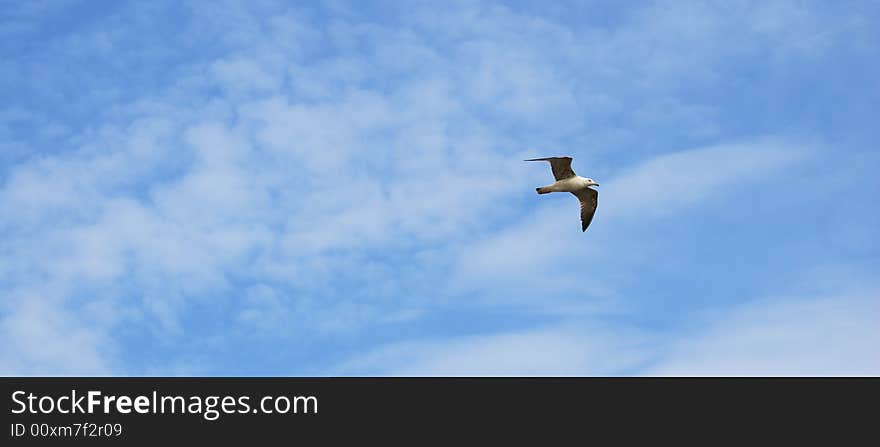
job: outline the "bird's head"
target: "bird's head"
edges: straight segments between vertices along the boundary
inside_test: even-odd
[[[586,178],[585,180],[584,178],[584,185],[587,186],[599,186],[599,183],[594,180],[590,178]]]

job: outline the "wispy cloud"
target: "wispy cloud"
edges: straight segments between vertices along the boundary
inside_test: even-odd
[[[113,356],[115,347],[114,341],[98,328],[93,328],[88,320],[71,316],[58,306],[57,302],[40,293],[17,295],[10,297],[16,301],[10,309],[8,305],[0,322],[0,332],[5,340],[16,342],[4,343],[0,350],[0,363],[3,375],[35,374],[48,375],[106,375],[112,373],[118,365],[113,365],[107,358]],[[92,307],[100,306],[93,303]]]
[[[763,376],[783,375],[806,376],[829,375],[876,375],[880,366],[880,357],[875,348],[880,340],[880,330],[871,322],[880,309],[880,289],[846,290],[832,296],[810,297],[787,297],[754,301],[742,307],[717,312],[710,318],[716,321],[703,331],[682,337],[671,344],[664,359],[646,369],[645,374],[686,376],[709,375]]]
[[[592,327],[572,323],[518,332],[458,337],[447,340],[412,341],[394,344],[354,358],[338,366],[335,372],[339,374],[425,376],[465,375],[470,376],[573,375],[612,375],[638,367],[650,352],[650,340],[632,329]]]
[[[875,375],[880,365],[875,348],[880,332],[871,322],[879,309],[878,290],[854,288],[831,296],[773,297],[751,300],[748,304],[714,309],[694,314],[689,329],[675,332],[639,329],[629,324],[606,324],[601,316],[565,318],[551,325],[519,331],[411,341],[391,344],[357,356],[338,365],[335,374],[424,376],[439,375],[487,375],[492,376],[525,375],[582,376],[586,375],[759,376]]]

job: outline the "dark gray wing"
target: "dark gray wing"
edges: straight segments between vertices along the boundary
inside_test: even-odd
[[[597,208],[598,192],[591,188],[586,188],[572,193],[579,199],[580,205],[582,227],[582,231],[585,231],[590,224]]]
[[[554,177],[557,181],[572,177],[576,175],[571,168],[572,157],[547,157],[545,158],[528,159],[523,161],[547,161],[550,163]]]

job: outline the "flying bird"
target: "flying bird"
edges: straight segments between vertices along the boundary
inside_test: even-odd
[[[528,159],[523,161],[547,161],[549,162],[556,181],[552,185],[536,188],[537,194],[545,194],[553,192],[569,192],[577,197],[580,203],[580,207],[582,227],[582,232],[585,232],[592,220],[596,210],[597,206],[598,191],[589,187],[600,185],[592,179],[577,176],[571,168],[572,157],[548,157],[542,158]]]

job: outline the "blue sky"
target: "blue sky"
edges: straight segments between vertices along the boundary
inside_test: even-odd
[[[11,375],[876,375],[880,372],[880,291],[878,107],[880,103],[880,8],[873,2],[509,2],[450,2],[440,9],[429,2],[190,2],[32,1],[4,3],[0,17],[0,337],[0,374]],[[580,232],[576,199],[560,194],[537,197],[534,188],[551,182],[549,167],[522,158],[571,154],[575,172],[601,182],[598,213],[587,233]]]

